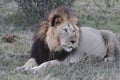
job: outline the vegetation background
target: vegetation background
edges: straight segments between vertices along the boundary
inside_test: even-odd
[[[78,17],[81,24],[80,25],[93,27],[99,29],[108,29],[113,31],[116,35],[120,42],[120,0],[0,0],[0,80],[120,80],[120,55],[116,56],[116,60],[112,62],[105,62],[96,57],[92,56],[91,56],[85,60],[84,60],[79,63],[74,64],[70,65],[64,65],[58,66],[51,68],[49,67],[44,70],[39,74],[35,75],[29,72],[27,72],[19,73],[14,71],[16,67],[23,65],[28,59],[32,42],[32,36],[35,28],[34,25],[43,20],[49,11],[54,8],[58,6],[64,5],[69,7],[75,11]],[[11,37],[11,41],[9,43],[8,38]]]

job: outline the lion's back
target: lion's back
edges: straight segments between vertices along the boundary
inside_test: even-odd
[[[78,48],[80,49],[78,49],[80,53],[85,53],[89,55],[93,55],[98,56],[102,58],[104,58],[104,57],[106,54],[107,49],[105,45],[104,40],[102,36],[100,31],[96,29],[88,27],[81,27],[81,32],[82,30],[81,34],[82,32],[81,37],[80,44]]]

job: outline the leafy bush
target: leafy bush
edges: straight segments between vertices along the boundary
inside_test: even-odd
[[[71,6],[71,3],[75,0],[14,0],[18,3],[18,8],[19,6],[20,10],[22,10],[22,11],[25,15],[25,19],[26,17],[25,21],[26,19],[28,23],[26,24],[30,24],[28,25],[34,24],[38,22],[38,20],[42,20],[44,17],[45,15],[46,17],[46,13],[50,12],[48,11],[56,7],[63,5]]]

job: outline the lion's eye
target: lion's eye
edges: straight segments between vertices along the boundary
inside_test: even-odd
[[[66,32],[67,32],[67,29],[62,29]]]
[[[76,30],[73,30],[74,33]]]
[[[68,26],[70,26],[69,23]]]

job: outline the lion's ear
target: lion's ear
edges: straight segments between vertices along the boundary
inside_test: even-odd
[[[51,22],[51,26],[53,26],[53,27],[58,25],[62,23],[62,17],[59,15],[54,15],[52,18]]]

